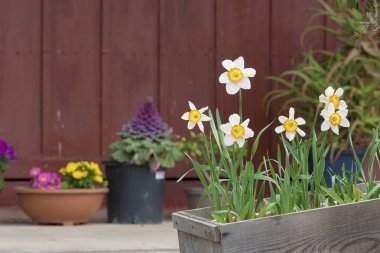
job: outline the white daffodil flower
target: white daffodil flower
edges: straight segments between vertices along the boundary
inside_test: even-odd
[[[288,118],[284,116],[279,116],[279,121],[282,125],[275,128],[275,132],[279,134],[285,131],[286,131],[285,135],[288,140],[291,141],[295,138],[296,134],[296,131],[301,137],[305,137],[305,132],[300,129],[299,126],[305,124],[305,120],[304,119],[300,117],[296,119],[294,119],[295,111],[293,107],[292,106],[289,110],[289,118]]]
[[[325,108],[327,108],[330,103],[333,103],[334,107],[335,110],[340,109],[347,109],[347,105],[345,101],[341,100],[341,98],[340,98],[343,94],[344,92],[342,88],[338,88],[336,91],[330,86],[325,90],[325,94],[321,94],[319,97],[319,100],[320,102],[325,104]]]
[[[235,142],[238,144],[239,148],[243,147],[246,138],[247,139],[253,137],[254,133],[248,126],[250,120],[246,119],[245,121],[240,124],[240,116],[237,114],[232,114],[229,118],[229,123],[224,124],[220,125],[220,129],[224,132],[225,136],[224,137],[224,142],[226,146],[231,146]]]
[[[339,126],[345,127],[349,127],[350,123],[347,118],[348,110],[346,109],[335,111],[333,103],[330,103],[327,109],[321,112],[321,116],[323,116],[324,120],[324,121],[321,126],[321,131],[326,131],[330,129],[336,134],[339,135]]]
[[[189,112],[184,113],[181,117],[181,119],[186,120],[188,120],[188,126],[187,126],[190,131],[192,129],[196,126],[194,125],[198,125],[199,129],[203,132],[204,132],[204,127],[202,121],[208,121],[212,120],[207,116],[203,114],[208,108],[209,107],[205,107],[201,109],[197,110],[195,106],[192,102],[188,101],[191,111]]]
[[[226,85],[226,90],[228,94],[235,94],[241,89],[250,89],[251,85],[249,77],[254,77],[256,74],[256,70],[252,68],[244,68],[244,59],[241,55],[240,57],[233,61],[229,60],[224,60],[222,63],[223,67],[228,71],[223,73],[219,76],[219,82]]]

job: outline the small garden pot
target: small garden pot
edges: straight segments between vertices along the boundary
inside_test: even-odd
[[[164,171],[152,172],[148,165],[140,166],[106,162],[106,173],[109,184],[110,191],[107,198],[108,216],[109,223],[132,224],[153,224],[162,222],[164,193]]]
[[[48,190],[43,190],[26,187],[15,187],[14,190],[17,194],[18,199],[18,203],[22,210],[35,222],[41,224],[62,224],[65,226],[88,222],[91,217],[99,210],[108,191],[108,188],[90,189],[70,189]]]
[[[207,197],[206,197],[200,202],[201,197],[204,191],[203,187],[189,187],[184,189],[185,193],[187,197],[189,208],[192,209],[200,208],[205,207],[209,207],[210,205],[210,203]]]

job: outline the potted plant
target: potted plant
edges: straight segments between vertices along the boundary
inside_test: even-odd
[[[16,153],[12,145],[9,144],[3,140],[0,140],[0,173],[2,173],[6,172],[9,167],[9,160],[15,159]],[[5,182],[4,178],[0,176],[0,193],[4,187]]]
[[[322,30],[332,35],[341,43],[339,48],[332,50],[325,49],[321,50],[303,50],[303,60],[292,69],[284,72],[280,75],[269,78],[278,83],[278,87],[270,92],[266,98],[269,106],[275,100],[281,100],[282,109],[286,109],[291,105],[296,105],[306,121],[311,122],[314,116],[314,110],[320,101],[313,99],[325,88],[320,100],[329,99],[335,103],[335,108],[346,106],[352,109],[349,117],[352,124],[351,130],[356,133],[353,137],[353,142],[360,160],[364,155],[365,147],[371,139],[372,131],[380,120],[380,115],[378,114],[380,89],[380,55],[379,42],[376,38],[378,32],[373,29],[362,29],[360,22],[364,20],[364,16],[354,10],[344,9],[338,13],[325,2],[321,1],[323,8],[316,11],[315,16],[323,16],[332,21],[338,28],[333,30],[323,26],[312,26],[307,29],[306,33],[315,30]],[[348,132],[344,132],[339,136],[333,133],[328,137],[331,144],[331,151],[326,161],[327,167],[331,167],[337,173],[343,164],[349,169],[353,163],[354,158],[348,143]],[[340,97],[344,94],[347,98],[346,104],[340,104]],[[331,181],[327,169],[325,173],[326,180]],[[341,89],[333,89],[328,86],[335,86],[339,84]]]
[[[212,207],[180,212],[173,214],[173,223],[178,232],[181,253],[194,252],[331,252],[380,252],[380,223],[376,222],[376,213],[380,205],[380,185],[375,181],[374,170],[380,163],[380,140],[379,136],[380,122],[372,132],[372,136],[364,156],[368,159],[367,171],[353,150],[357,169],[354,173],[341,167],[342,176],[332,173],[333,188],[328,188],[324,179],[325,161],[331,146],[327,141],[329,131],[343,135],[348,131],[351,149],[355,150],[350,128],[351,124],[347,117],[351,111],[350,107],[335,108],[334,101],[324,100],[314,107],[313,118],[310,122],[306,121],[303,114],[291,107],[288,115],[278,117],[279,124],[274,131],[280,135],[280,144],[275,157],[257,157],[256,152],[260,145],[260,137],[271,124],[265,127],[254,138],[254,133],[249,127],[250,120],[244,117],[242,105],[242,90],[251,88],[250,79],[257,72],[251,68],[245,68],[243,56],[233,61],[227,59],[221,63],[227,71],[221,74],[219,82],[226,85],[227,93],[233,95],[239,93],[239,114],[231,114],[228,122],[222,123],[218,110],[215,114],[209,111],[211,132],[203,146],[204,163],[199,163],[190,158]],[[218,159],[213,151],[211,139],[215,141],[221,155]],[[239,150],[237,155],[231,154],[227,149],[231,147]],[[205,180],[202,171],[207,171],[211,180]],[[265,198],[265,188],[269,188],[269,198]],[[310,134],[306,134],[306,126],[310,126]],[[313,166],[313,171],[309,172],[309,164]],[[198,114],[203,118],[203,114],[199,109]],[[320,101],[316,95],[312,100]],[[322,87],[320,94],[325,91]],[[318,118],[322,119],[320,124]]]
[[[108,196],[108,221],[112,223],[159,223],[162,221],[163,207],[163,199],[165,175],[164,169],[174,167],[176,161],[182,158],[182,154],[178,150],[176,138],[168,127],[163,121],[160,116],[152,101],[148,100],[140,109],[138,113],[126,126],[123,132],[120,133],[120,140],[110,145],[112,152],[110,160],[106,164],[106,172],[109,183],[110,192]]]
[[[106,187],[107,184],[97,163],[81,161],[81,162],[69,162],[66,167],[59,170],[60,175],[53,172],[46,172],[37,167],[30,170],[31,181],[29,187],[15,187],[14,189],[17,194],[19,206],[35,223],[44,224],[62,224],[66,226],[82,223],[87,223],[92,216],[99,210],[108,191]]]

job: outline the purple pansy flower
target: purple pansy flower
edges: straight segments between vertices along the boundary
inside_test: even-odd
[[[8,159],[14,159],[16,155],[16,153],[12,145],[10,145],[6,142],[4,140],[0,140],[0,157],[6,157]]]

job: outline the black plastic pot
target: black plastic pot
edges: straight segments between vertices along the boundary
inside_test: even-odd
[[[127,224],[154,224],[162,222],[163,211],[164,177],[163,171],[153,172],[151,171],[149,166],[128,165],[110,162],[106,162],[106,175],[109,182],[109,193],[107,198],[108,214],[108,222],[112,223]]]

